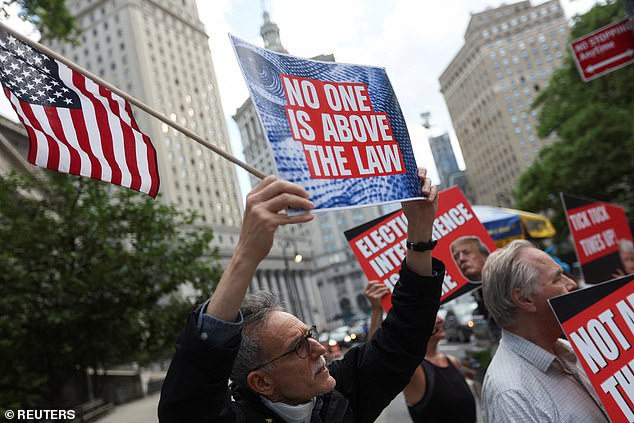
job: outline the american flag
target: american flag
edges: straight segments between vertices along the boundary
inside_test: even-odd
[[[122,98],[56,60],[27,45],[6,32],[0,29],[0,77],[5,93],[30,136],[29,162],[38,166],[65,173],[90,177],[130,188],[156,197],[159,186],[156,152],[148,136],[139,130],[132,113],[130,105]]]

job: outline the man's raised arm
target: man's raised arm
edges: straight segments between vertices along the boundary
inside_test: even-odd
[[[235,422],[236,416],[230,410],[227,382],[240,344],[239,334],[243,324],[239,311],[249,285],[259,264],[269,254],[277,227],[281,225],[303,223],[314,219],[310,211],[314,206],[308,199],[308,193],[298,185],[269,176],[250,192],[247,199],[239,240],[234,250],[233,255],[203,313],[199,308],[191,313],[187,323],[177,342],[176,352],[172,361],[162,388],[158,414],[160,423],[183,422]],[[289,207],[305,209],[307,213],[290,217],[282,211]]]
[[[251,281],[259,264],[268,254],[272,246],[275,232],[278,226],[288,224],[306,223],[315,217],[309,212],[301,215],[290,216],[280,212],[289,207],[309,210],[313,209],[313,203],[308,200],[308,193],[298,185],[277,178],[271,175],[265,179],[248,194],[246,202],[245,211],[238,242],[231,259],[225,270],[207,307],[206,314],[220,320],[227,321],[234,321],[238,314],[239,309]]]
[[[402,209],[408,221],[408,242],[421,243],[431,241],[432,237],[433,221],[438,208],[438,197],[437,188],[431,184],[431,180],[426,177],[426,169],[419,169],[419,177],[423,182],[423,186],[421,192],[425,198],[420,200],[413,200],[402,203]],[[406,255],[406,263],[408,268],[414,272],[422,276],[432,276],[432,249],[420,252],[408,248]]]

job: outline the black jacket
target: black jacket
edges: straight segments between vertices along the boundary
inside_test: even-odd
[[[335,390],[318,397],[313,412],[311,423],[350,423],[373,422],[381,412],[407,384],[425,352],[426,344],[434,326],[445,268],[442,262],[433,259],[434,277],[422,277],[410,271],[403,264],[399,280],[393,292],[391,309],[382,325],[370,342],[348,350],[343,359],[330,363],[329,371],[336,381]],[[180,336],[176,346],[176,351],[162,389],[158,412],[160,423],[198,422],[203,423],[271,423],[284,422],[281,418],[265,406],[255,394],[228,387],[229,376],[240,342],[240,337],[236,336],[221,347],[214,347],[202,340],[196,324],[198,312],[194,311],[190,315],[186,327]]]

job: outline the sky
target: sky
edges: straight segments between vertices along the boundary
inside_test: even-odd
[[[405,118],[418,165],[428,167],[435,183],[439,182],[427,138],[449,132],[462,169],[464,164],[440,87],[438,79],[464,43],[464,34],[471,14],[483,11],[488,7],[497,7],[505,3],[499,0],[462,0],[440,1],[400,0],[322,0],[318,2],[291,0],[199,0],[198,5],[201,18],[210,37],[210,45],[223,105],[235,154],[241,150],[237,128],[231,117],[249,95],[227,36],[229,32],[259,46],[264,45],[259,32],[263,21],[262,14],[264,6],[272,19],[279,27],[282,44],[291,55],[306,57],[332,53],[338,62],[384,67],[395,91]],[[586,12],[595,4],[595,0],[560,0],[567,17]],[[421,112],[431,112],[431,129],[422,128]],[[532,0],[533,5],[544,2]]]
[[[438,78],[464,43],[463,37],[471,14],[483,11],[488,7],[497,7],[505,3],[498,0],[462,0],[440,1],[400,0],[322,0],[318,2],[301,0],[198,0],[200,17],[210,38],[210,46],[226,121],[234,154],[242,159],[242,148],[238,129],[231,117],[249,95],[227,35],[231,33],[257,45],[263,45],[259,32],[263,22],[262,13],[265,7],[273,21],[279,26],[282,43],[291,55],[306,57],[333,53],[337,62],[377,66],[385,68],[403,112],[418,165],[428,167],[435,183],[439,182],[426,137],[449,131],[461,169],[464,165],[439,84]],[[589,10],[596,0],[560,0],[567,17]],[[247,173],[239,168],[238,173],[243,195],[249,190]],[[431,129],[422,128],[421,112],[431,112]],[[2,98],[0,112],[16,120],[6,100]],[[544,2],[532,0],[533,5]],[[22,24],[21,33],[27,29]]]

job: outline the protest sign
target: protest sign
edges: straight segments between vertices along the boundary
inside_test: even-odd
[[[620,207],[612,204],[577,197],[562,193],[561,197],[567,217],[569,228],[573,238],[576,252],[583,271],[585,282],[592,284],[612,279],[620,272],[624,274],[624,266],[619,254],[619,243],[624,240],[632,241],[632,236],[624,210]]]
[[[440,192],[438,213],[434,221],[432,238],[439,241],[433,251],[433,256],[443,261],[447,270],[443,283],[441,303],[445,303],[481,286],[480,281],[470,281],[461,272],[452,256],[451,245],[455,240],[464,236],[476,236],[491,252],[497,247],[475,215],[470,205],[459,188],[457,186]],[[399,278],[399,270],[406,253],[407,229],[407,220],[401,209],[346,231],[345,235],[368,280],[381,280],[392,291]],[[390,295],[382,299],[384,309],[389,310],[391,303]]]
[[[550,304],[597,394],[612,422],[634,422],[634,347],[634,274],[550,299]]]
[[[417,197],[420,192],[420,183],[417,177],[417,168],[404,119],[387,75],[383,68],[308,60],[263,49],[231,36],[231,40],[254,104],[274,155],[276,168],[280,177],[303,186],[308,191],[317,211],[328,209],[387,203]]]

